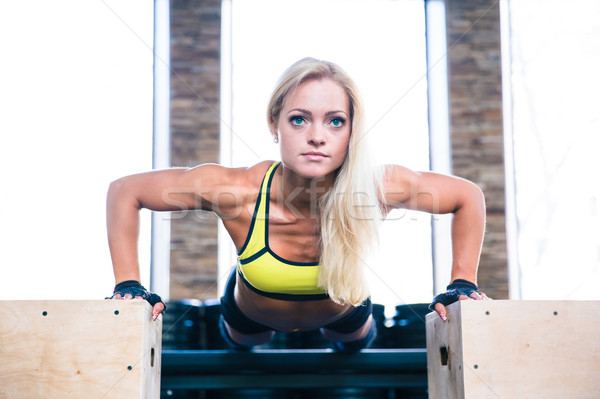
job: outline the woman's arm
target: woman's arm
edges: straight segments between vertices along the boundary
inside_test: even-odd
[[[173,169],[143,173],[124,177],[110,184],[107,195],[107,232],[116,285],[129,280],[140,281],[138,257],[139,211],[143,208],[155,211],[182,211],[199,209],[217,212],[219,214],[236,212],[235,207],[241,203],[239,189],[236,184],[241,177],[243,169],[232,169],[214,165],[202,165],[191,169]],[[162,302],[154,305],[154,315],[160,313],[164,308]],[[231,195],[221,195],[224,191]]]
[[[476,284],[477,280],[477,271],[485,227],[485,203],[484,196],[480,188],[472,182],[457,177],[428,172],[415,172],[399,166],[389,166],[384,177],[384,190],[383,197],[385,206],[389,208],[403,208],[422,211],[435,214],[453,213],[453,217],[451,234],[453,259],[451,275],[451,282],[460,279]],[[445,307],[439,303],[434,308],[445,319]],[[472,299],[485,299],[483,295],[475,293],[471,294]]]

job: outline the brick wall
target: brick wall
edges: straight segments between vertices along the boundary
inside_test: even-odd
[[[171,160],[172,166],[190,167],[201,163],[218,162],[219,152],[219,100],[221,0],[171,0]],[[171,225],[171,276],[170,299],[194,298],[203,299],[217,298],[217,220],[214,214],[199,212],[173,214]]]
[[[505,225],[504,168],[502,111],[499,4],[495,0],[446,0],[450,111],[453,173],[476,182],[485,192],[487,207],[487,227],[478,276],[480,288],[490,296],[497,299],[508,298],[508,280]]]

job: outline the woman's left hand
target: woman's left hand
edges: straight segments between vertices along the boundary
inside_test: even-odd
[[[466,280],[457,279],[447,286],[447,291],[436,296],[433,300],[429,307],[432,310],[436,311],[442,320],[446,323],[447,319],[446,306],[459,300],[467,300],[471,299],[476,300],[492,300],[486,294],[479,291],[477,285]]]

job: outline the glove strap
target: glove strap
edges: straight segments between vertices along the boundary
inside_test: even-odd
[[[478,291],[478,289],[477,285],[469,281],[462,279],[455,279],[451,284],[447,286],[447,290],[453,289],[464,288],[469,288]]]

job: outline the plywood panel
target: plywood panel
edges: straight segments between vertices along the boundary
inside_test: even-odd
[[[597,318],[599,301],[462,301],[448,307],[448,323],[442,323],[438,316],[432,313],[427,316],[428,375],[430,398],[588,398],[600,398],[600,323]]]
[[[96,301],[0,301],[0,398],[113,398],[117,397],[140,398],[160,398],[160,364],[162,317],[155,321],[151,321],[151,306],[143,300],[119,301],[100,300]]]

